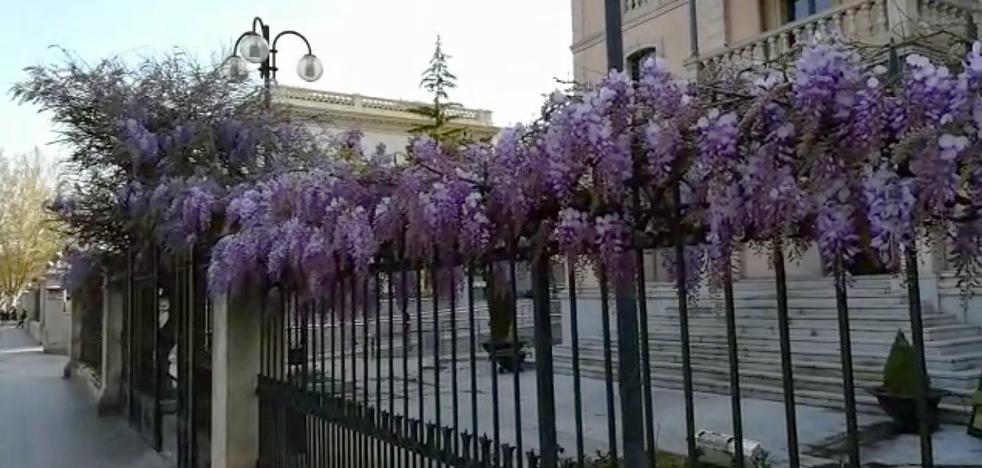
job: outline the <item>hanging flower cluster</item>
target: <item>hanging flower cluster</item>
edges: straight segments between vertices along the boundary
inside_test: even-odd
[[[298,156],[310,138],[290,123],[281,123],[270,115],[227,115],[194,121],[153,119],[146,110],[131,110],[119,120],[116,150],[128,175],[127,181],[116,190],[116,203],[134,238],[157,245],[171,252],[182,251],[197,245],[210,245],[218,238],[227,209],[235,222],[259,215],[259,206],[249,197],[257,191],[244,185],[238,189],[244,196],[231,188],[242,182],[260,179],[266,174],[274,174],[298,165],[291,158]],[[225,206],[234,197],[237,204],[232,207]]]
[[[288,173],[230,190],[224,217],[228,234],[214,248],[210,276],[213,289],[238,288],[249,282],[292,282],[312,293],[340,272],[365,272],[388,257],[424,263],[440,258],[480,260],[489,252],[533,245],[533,239],[545,232],[550,252],[572,258],[589,258],[615,280],[634,270],[635,249],[672,246],[675,227],[684,237],[687,281],[695,282],[706,267],[714,275],[729,267],[736,245],[787,238],[816,242],[827,264],[849,266],[862,249],[871,249],[884,264],[894,264],[922,226],[947,225],[958,255],[977,257],[982,233],[978,202],[982,184],[978,151],[982,125],[982,50],[976,44],[958,74],[917,55],[909,56],[896,86],[886,86],[883,69],[866,67],[854,51],[833,39],[806,47],[791,71],[762,69],[712,88],[674,78],[660,59],[646,61],[637,82],[616,71],[592,89],[577,95],[552,94],[540,122],[503,129],[494,144],[451,146],[421,136],[410,142],[410,162],[396,167],[381,149],[373,157],[339,158],[309,170]],[[169,212],[179,212],[184,229],[206,229],[213,221],[205,208],[223,195],[188,180],[171,199]],[[133,151],[143,154],[144,133],[133,131]],[[360,148],[359,134],[345,135],[347,147]],[[136,189],[122,194],[121,201],[135,198]]]
[[[863,63],[855,51],[833,39],[807,46],[789,70],[762,68],[710,84],[677,79],[660,58],[644,62],[637,80],[614,71],[594,87],[571,94],[551,94],[538,122],[504,129],[492,143],[447,143],[423,136],[410,140],[403,164],[382,146],[366,155],[358,132],[335,134],[327,148],[318,148],[300,126],[284,124],[271,116],[231,112],[176,119],[168,109],[150,111],[138,98],[124,106],[115,123],[114,171],[128,175],[106,202],[137,232],[172,251],[196,246],[211,250],[209,278],[213,291],[285,282],[312,296],[341,274],[365,275],[382,262],[487,262],[489,253],[539,249],[575,260],[587,259],[615,282],[632,277],[639,248],[672,247],[682,236],[686,282],[692,285],[707,273],[717,280],[739,245],[793,239],[816,243],[824,261],[834,267],[851,265],[862,250],[871,249],[882,263],[893,265],[924,227],[943,234],[961,263],[975,263],[982,251],[982,151],[982,47],[975,45],[957,71],[910,54],[896,77]],[[65,197],[56,204],[67,217],[79,212],[79,204]],[[679,259],[669,257],[674,272]]]

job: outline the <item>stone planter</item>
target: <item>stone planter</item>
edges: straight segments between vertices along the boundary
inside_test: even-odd
[[[514,349],[514,344],[511,340],[497,342],[487,341],[482,343],[482,346],[485,350],[495,361],[498,365],[499,372],[505,373],[509,372],[522,371],[528,354],[524,349],[525,342],[518,342],[518,348],[517,361]]]
[[[918,432],[919,421],[917,413],[917,403],[915,398],[911,397],[891,394],[881,386],[870,388],[869,393],[876,397],[881,408],[892,419],[897,430],[902,433],[914,433]],[[929,427],[932,432],[937,429],[939,422],[939,412],[938,407],[941,399],[949,393],[945,390],[935,389],[929,389],[927,397],[928,416]]]

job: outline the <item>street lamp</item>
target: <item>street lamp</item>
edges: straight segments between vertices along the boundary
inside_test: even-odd
[[[248,63],[260,64],[259,71],[264,81],[265,97],[265,103],[268,108],[270,101],[270,91],[271,85],[275,80],[278,69],[276,61],[277,47],[278,40],[285,35],[292,35],[301,39],[307,47],[307,52],[297,63],[297,72],[300,78],[310,83],[317,80],[323,75],[323,66],[320,60],[313,54],[309,41],[301,34],[292,30],[286,30],[279,33],[270,41],[270,28],[259,17],[255,17],[252,24],[252,30],[242,33],[233,47],[233,54],[225,60],[223,67],[226,75],[233,79],[243,79],[248,73]]]

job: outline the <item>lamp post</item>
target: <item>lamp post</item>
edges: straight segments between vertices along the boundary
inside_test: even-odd
[[[252,24],[252,29],[241,34],[233,46],[233,54],[226,59],[223,65],[226,75],[234,79],[243,78],[248,74],[248,63],[260,64],[259,72],[264,81],[264,104],[268,108],[271,102],[271,85],[275,81],[278,68],[276,60],[277,44],[280,38],[287,35],[296,36],[303,41],[308,51],[297,63],[297,72],[299,77],[305,81],[310,82],[318,80],[323,74],[323,66],[319,58],[314,55],[309,42],[305,36],[294,30],[285,30],[279,33],[270,41],[270,28],[260,17],[254,17]]]

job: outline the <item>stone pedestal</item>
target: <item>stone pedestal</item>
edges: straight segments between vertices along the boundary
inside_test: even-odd
[[[121,377],[123,364],[122,351],[123,329],[123,319],[125,303],[125,277],[116,277],[105,283],[103,288],[102,341],[101,390],[98,401],[98,411],[100,415],[114,413],[120,411],[122,387]]]
[[[254,296],[236,297],[221,294],[213,296],[213,338],[211,460],[212,468],[255,468],[258,458],[258,400],[256,392],[260,358],[260,300]]]

